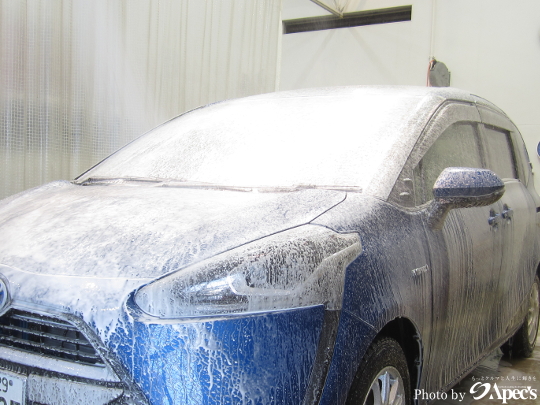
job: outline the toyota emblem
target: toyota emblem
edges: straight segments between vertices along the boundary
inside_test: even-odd
[[[4,313],[8,306],[9,298],[9,293],[6,281],[1,277],[0,278],[0,314]]]

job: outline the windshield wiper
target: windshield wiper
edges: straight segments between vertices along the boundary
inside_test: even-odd
[[[263,192],[291,192],[305,190],[310,189],[327,190],[334,191],[357,192],[361,192],[363,188],[356,186],[346,186],[324,185],[296,184],[298,185],[287,186],[255,187],[258,191]]]
[[[160,186],[164,187],[179,188],[208,189],[215,189],[232,191],[236,191],[249,192],[253,191],[254,187],[242,186],[236,186],[224,185],[213,183],[208,182],[192,181],[182,181],[173,180],[165,182]]]
[[[206,189],[210,188],[215,189],[239,191],[252,191],[253,187],[230,186],[211,183],[207,182],[193,181],[178,179],[151,178],[141,177],[113,177],[109,178],[101,177],[91,177],[81,182],[73,181],[74,184],[85,186],[102,185],[108,186],[113,185],[122,185],[128,183],[151,184],[157,187],[185,188]]]
[[[209,182],[193,181],[181,179],[170,179],[146,177],[113,177],[109,178],[103,177],[92,177],[80,182],[74,181],[74,184],[85,186],[100,185],[120,185],[128,183],[151,184],[157,187],[186,188],[201,189],[214,189],[234,191],[249,192],[255,191],[262,192],[292,192],[310,189],[314,189],[351,192],[362,192],[361,188],[357,186],[314,185],[310,184],[299,184],[288,186],[243,186],[223,185]]]
[[[104,177],[92,177],[80,182],[75,181],[74,183],[80,185],[84,186],[95,185],[110,185],[128,183],[132,182],[143,183],[150,183],[157,184],[165,182],[170,180],[158,178],[134,177],[110,177],[112,178]],[[183,181],[181,180],[174,180],[177,181]]]
[[[169,181],[166,181],[161,184],[162,187],[171,187],[205,189],[214,189],[235,191],[250,192],[254,191],[261,192],[292,192],[310,189],[314,189],[351,192],[360,192],[362,191],[361,187],[355,186],[337,186],[317,185],[301,184],[289,186],[243,186],[225,185],[213,183],[194,181],[184,181],[180,182],[173,180]]]

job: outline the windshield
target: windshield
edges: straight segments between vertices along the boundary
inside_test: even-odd
[[[407,102],[407,97],[391,96],[377,93],[368,97],[364,94],[301,96],[285,96],[278,93],[216,104],[187,113],[147,133],[81,176],[78,181],[103,178],[120,179],[124,178],[157,179],[197,182],[240,187],[289,187],[308,186],[361,188],[384,163],[400,133],[401,124],[408,120],[416,103]]]

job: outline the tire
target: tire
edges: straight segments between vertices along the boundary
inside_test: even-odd
[[[513,337],[512,350],[517,356],[524,357],[531,357],[536,344],[540,313],[540,282],[538,276],[536,276],[529,297],[529,306],[527,314],[521,327]]]
[[[381,404],[396,405],[409,405],[411,402],[410,381],[406,358],[399,344],[394,339],[388,338],[382,338],[375,341],[369,349],[363,359],[353,383],[347,399],[347,405],[377,405]],[[387,402],[383,402],[386,398]]]

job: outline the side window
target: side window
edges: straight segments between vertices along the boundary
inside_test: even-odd
[[[478,134],[477,123],[461,122],[450,125],[437,139],[424,155],[414,170],[415,196],[415,204],[419,205],[431,200],[433,198],[432,191],[435,182],[443,170],[448,167],[465,167],[480,168],[484,167],[482,157]]]
[[[517,178],[517,174],[515,161],[510,134],[508,131],[498,128],[486,125],[484,128],[485,140],[485,145],[487,156],[487,168],[496,173],[499,177],[503,178],[512,179]]]

